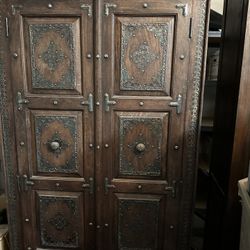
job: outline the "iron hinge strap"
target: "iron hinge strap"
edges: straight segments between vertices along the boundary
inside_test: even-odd
[[[88,108],[89,112],[93,112],[94,110],[94,99],[93,94],[90,93],[88,97],[88,100],[87,101],[83,101],[82,100],[81,105],[85,105],[89,107]]]
[[[116,101],[112,100],[109,99],[109,94],[105,93],[104,98],[104,107],[106,112],[109,112],[110,108],[110,105],[116,105]]]
[[[88,188],[89,189],[89,193],[92,194],[94,193],[94,178],[90,177],[89,179],[89,183],[85,183],[85,180],[83,184],[82,185],[83,190],[84,189]]]
[[[109,191],[109,189],[113,189],[116,188],[115,185],[111,184],[109,184],[109,179],[106,177],[104,180],[104,186],[105,194],[107,195]]]
[[[181,114],[182,110],[182,106],[183,98],[181,94],[180,93],[177,97],[177,100],[175,101],[170,102],[169,105],[171,107],[176,107],[176,112],[177,114]]]
[[[172,193],[172,197],[175,198],[176,196],[177,183],[178,182],[174,180],[173,182],[172,180],[172,186],[167,185],[165,188],[165,191],[170,192]]]

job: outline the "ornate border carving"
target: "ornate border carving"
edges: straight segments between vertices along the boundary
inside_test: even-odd
[[[195,175],[196,155],[196,148],[198,136],[199,107],[201,89],[202,73],[204,50],[204,41],[206,22],[207,4],[207,0],[200,0],[194,2],[199,2],[199,7],[198,16],[199,20],[198,25],[198,30],[196,42],[195,47],[195,53],[192,90],[190,90],[192,94],[191,105],[189,112],[188,126],[185,141],[187,151],[186,162],[184,173],[185,178],[183,187],[182,208],[182,226],[180,232],[180,244],[178,249],[184,250],[189,249],[189,239],[191,228],[191,221],[190,217],[192,213],[193,208],[193,204],[192,202],[193,198],[194,186]]]
[[[5,167],[7,182],[7,187],[8,195],[7,193],[8,201],[8,216],[10,227],[9,226],[10,236],[10,242],[12,250],[19,250],[21,246],[20,238],[20,234],[14,224],[20,224],[18,213],[17,204],[17,196],[16,181],[14,167],[12,145],[11,139],[10,124],[10,120],[7,103],[7,89],[6,62],[5,55],[4,26],[4,22],[5,6],[5,1],[0,1],[0,55],[0,106],[1,124],[3,132],[3,147],[4,151]]]

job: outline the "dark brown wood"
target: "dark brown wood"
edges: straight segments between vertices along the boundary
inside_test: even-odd
[[[15,230],[15,219],[9,224],[13,232],[13,249],[121,249],[125,248],[170,249],[188,249],[191,221],[193,193],[195,181],[195,162],[199,117],[200,93],[202,77],[207,1],[186,0],[186,9],[173,1],[157,0],[141,1],[87,1],[83,2],[66,0],[49,2],[25,1],[4,3],[10,22],[10,37],[6,37],[5,45],[9,44],[10,71],[12,91],[8,89],[8,94],[14,98],[8,99],[11,119],[16,119],[8,128],[15,128],[15,147],[17,166],[9,165],[18,172],[6,178],[15,183],[17,196],[20,200],[21,233]],[[8,144],[4,149],[8,157]],[[93,110],[90,104],[93,96]],[[15,212],[10,209],[10,216]]]

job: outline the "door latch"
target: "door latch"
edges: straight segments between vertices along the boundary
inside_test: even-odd
[[[116,103],[116,101],[112,100],[109,99],[109,94],[105,93],[104,98],[104,103],[105,111],[108,112],[110,111],[110,105],[115,105]]]
[[[107,177],[106,177],[104,181],[104,185],[105,193],[107,196],[109,189],[113,189],[116,188],[115,185],[111,184],[109,184],[109,181]]]
[[[30,187],[34,186],[35,184],[34,182],[30,180],[26,174],[25,174],[21,176],[17,176],[17,183],[18,189],[21,193],[22,191],[26,192],[28,191]]]
[[[22,97],[22,94],[19,90],[17,93],[17,108],[20,112],[23,108],[23,105],[26,104],[30,103],[28,102],[30,101]]]
[[[88,97],[88,101],[83,101],[82,100],[81,105],[85,105],[89,107],[88,108],[89,112],[93,112],[94,110],[94,99],[92,94],[90,93]]]
[[[177,183],[174,179],[174,181],[172,181],[172,186],[167,185],[165,188],[165,191],[173,193],[172,194],[172,198],[175,198],[176,197],[176,193]]]
[[[82,188],[87,189],[88,188],[89,189],[89,193],[92,194],[94,193],[94,180],[91,176],[89,179],[89,183],[85,183],[85,181],[82,185]]]
[[[171,107],[176,107],[176,112],[177,114],[181,114],[182,110],[182,106],[183,98],[181,94],[180,93],[177,97],[177,100],[175,101],[170,102],[169,105]]]

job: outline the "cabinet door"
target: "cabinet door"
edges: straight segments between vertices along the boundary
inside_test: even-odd
[[[184,137],[184,124],[186,112],[186,99],[190,52],[190,40],[189,33],[192,2],[188,1],[182,5],[177,5],[175,1],[124,1],[119,0],[110,2],[104,1],[104,16],[102,20],[103,38],[102,36],[103,58],[103,94],[104,98],[103,133],[104,152],[102,162],[104,189],[104,207],[100,208],[100,213],[104,213],[104,245],[109,249],[177,249],[177,236],[180,225],[179,220],[181,197],[182,162]]]
[[[16,5],[12,5],[11,32],[12,73],[13,91],[15,98],[16,135],[18,158],[19,183],[22,211],[23,249],[95,249],[94,242],[94,231],[92,227],[95,213],[93,188],[94,162],[92,149],[93,139],[93,109],[92,105],[93,81],[93,65],[87,54],[93,50],[92,31],[92,1],[87,1],[83,4],[78,1],[54,1],[50,3],[33,1],[21,1]]]

